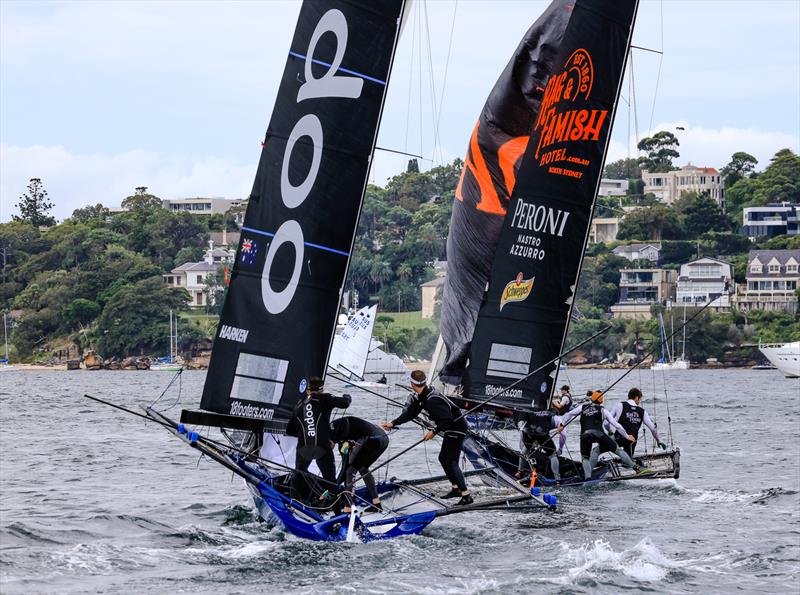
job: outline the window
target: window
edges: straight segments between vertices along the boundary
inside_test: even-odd
[[[197,275],[197,279],[196,283],[199,284],[203,284],[204,280],[203,276],[201,275]]]
[[[758,264],[755,264],[750,266],[750,272],[753,273],[761,273],[762,271],[762,266]]]
[[[780,265],[771,265],[773,264],[769,265],[769,272],[772,273],[776,273],[780,271]]]
[[[173,283],[173,277],[171,276],[167,276],[165,279],[167,283],[167,284],[172,285]]]
[[[798,271],[798,265],[796,264],[788,264],[787,267],[787,273],[797,273]]]
[[[179,276],[175,278],[176,283],[174,283],[178,286],[182,285],[181,284],[181,277]]]
[[[203,304],[203,294],[201,293],[197,293],[196,296],[196,305],[202,306]]]

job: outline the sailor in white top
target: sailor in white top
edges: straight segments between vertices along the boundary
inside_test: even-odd
[[[625,432],[621,433],[617,430],[614,435],[616,442],[629,456],[633,457],[637,442],[630,442],[626,439],[628,434],[638,438],[640,427],[644,424],[650,431],[655,441],[665,451],[667,447],[660,439],[655,423],[641,405],[643,394],[639,388],[634,387],[628,392],[628,401],[616,403],[609,415],[624,428]],[[611,425],[604,421],[605,430],[612,432]]]

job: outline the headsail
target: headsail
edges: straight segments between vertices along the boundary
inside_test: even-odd
[[[264,143],[202,397],[201,407],[207,411],[264,420],[267,431],[283,431],[296,401],[311,376],[323,376],[340,303],[340,296],[348,265],[400,24],[404,0],[336,1],[303,3]]]
[[[637,7],[637,0],[577,0],[570,18],[542,100],[502,228],[491,273],[491,278],[477,321],[464,384],[469,397],[480,401],[502,392],[504,388],[556,357],[562,352],[613,119]],[[512,408],[546,407],[559,369],[556,361],[502,395],[496,403]]]
[[[489,95],[473,132],[456,194],[447,244],[448,272],[441,312],[441,331],[447,354],[441,373],[442,380],[454,384],[460,383],[466,363],[478,313],[488,281],[503,223],[518,174],[520,159],[528,143],[542,99],[544,88],[560,46],[573,6],[573,0],[554,0],[540,18],[530,27]]]
[[[333,369],[345,375],[345,377],[363,379],[371,344],[374,325],[377,314],[377,305],[369,307],[364,307],[351,317],[340,334],[335,337],[328,365]]]

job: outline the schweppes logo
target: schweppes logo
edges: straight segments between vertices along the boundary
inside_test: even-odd
[[[579,99],[588,100],[592,90],[594,79],[594,67],[590,54],[582,48],[577,50],[566,60],[562,72],[552,75],[547,84],[535,126],[538,136],[535,158],[539,160],[540,152],[555,144],[567,141],[597,141],[604,123],[608,115],[608,110],[573,109],[574,102]]]
[[[517,276],[515,280],[507,284],[504,289],[501,296],[499,309],[502,311],[504,305],[510,302],[520,302],[525,300],[530,294],[532,290],[535,277],[525,280],[521,271]]]

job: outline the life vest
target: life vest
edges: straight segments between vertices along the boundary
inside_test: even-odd
[[[553,411],[546,410],[530,412],[526,416],[526,424],[524,433],[532,437],[549,437],[549,430],[552,429],[552,419],[555,414]]]
[[[592,430],[603,432],[603,428],[604,410],[602,406],[594,403],[587,403],[582,406],[581,415],[581,433]]]
[[[627,434],[636,437],[638,434],[644,419],[644,409],[641,407],[632,405],[626,401],[622,403],[622,412],[618,421],[621,426],[626,430]]]

